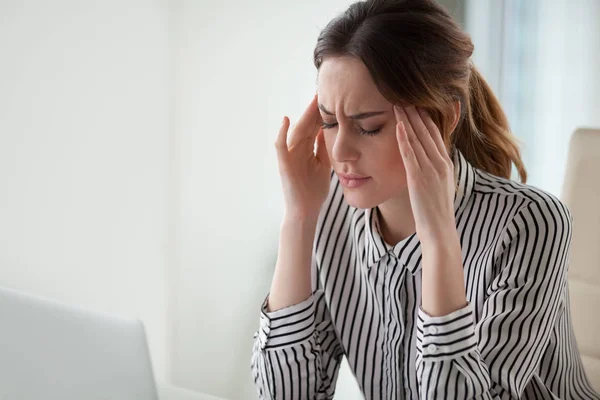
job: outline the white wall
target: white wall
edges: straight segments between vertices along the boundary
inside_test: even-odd
[[[112,0],[99,2],[72,0],[38,1],[27,0],[0,0],[0,285],[26,291],[99,310],[140,317],[145,322],[157,377],[166,375],[166,319],[165,268],[167,224],[168,124],[168,101],[169,89],[167,4],[163,1]]]
[[[318,33],[333,16],[351,3],[340,0],[325,2],[313,1],[206,2],[179,0],[172,2],[172,20],[177,68],[174,72],[177,104],[174,108],[176,142],[180,151],[180,207],[177,232],[179,268],[175,271],[176,321],[173,342],[173,382],[178,385],[234,399],[257,398],[250,374],[251,337],[258,326],[260,305],[268,291],[275,263],[280,221],[284,212],[274,146],[275,136],[283,115],[288,115],[294,123],[316,90],[316,70],[312,64],[312,52]],[[340,393],[355,384],[353,377],[342,373]]]

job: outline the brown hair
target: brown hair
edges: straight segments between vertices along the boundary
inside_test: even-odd
[[[325,57],[351,56],[360,59],[366,66],[379,90],[387,100],[395,104],[404,102],[427,109],[442,133],[448,151],[452,153],[454,147],[458,148],[473,166],[494,175],[510,179],[513,162],[516,167],[522,182],[526,183],[527,175],[517,143],[518,139],[511,133],[508,121],[498,100],[470,59],[474,48],[470,37],[442,6],[438,5],[434,0],[369,0],[352,3],[347,10],[329,22],[319,35],[314,52],[314,63],[318,71]],[[461,116],[454,132],[448,132],[454,119],[453,103],[457,100],[461,102]]]

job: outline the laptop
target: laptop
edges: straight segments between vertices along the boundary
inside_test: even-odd
[[[6,288],[0,287],[0,400],[158,400],[156,387],[143,323],[138,320],[87,310]]]

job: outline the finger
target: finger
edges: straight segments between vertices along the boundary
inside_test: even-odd
[[[447,160],[450,160],[450,158],[441,134],[439,129],[434,122],[429,113],[422,109],[418,109],[419,113],[424,123],[431,134],[432,139],[435,144],[438,151],[440,155]]]
[[[406,128],[406,124],[402,121],[396,124],[396,135],[403,161],[406,172],[408,177],[413,176],[419,172],[420,168],[417,161],[416,156],[411,145]]]
[[[428,165],[428,157],[423,148],[408,116],[407,111],[403,108],[395,106],[397,107],[394,107],[396,114],[397,121],[402,121],[406,135],[406,139],[409,143],[415,158],[418,166],[422,169]]]
[[[411,106],[406,108],[406,113],[415,132],[417,138],[421,146],[424,150],[429,161],[433,160],[440,157],[440,154],[435,143],[432,138],[433,133],[429,131],[416,107]]]
[[[318,102],[316,93],[312,99],[308,107],[304,111],[295,125],[293,131],[293,137],[290,138],[291,143],[294,145],[304,140],[306,140],[313,145],[321,125],[321,116],[318,110],[317,102]]]
[[[275,143],[275,146],[277,150],[278,155],[282,154],[283,152],[287,153],[288,149],[287,144],[287,135],[289,124],[289,119],[285,115],[281,124]]]
[[[330,168],[330,162],[325,143],[323,130],[322,127],[317,135],[317,147],[316,154],[317,160],[327,167]]]

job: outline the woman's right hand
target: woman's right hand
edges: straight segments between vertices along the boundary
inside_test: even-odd
[[[289,118],[284,117],[275,145],[277,153],[280,174],[284,196],[286,216],[294,218],[309,218],[316,219],[329,191],[331,167],[323,136],[322,119],[318,110],[316,94],[298,121],[292,128],[288,143]],[[314,148],[315,140],[317,144],[315,156]]]

